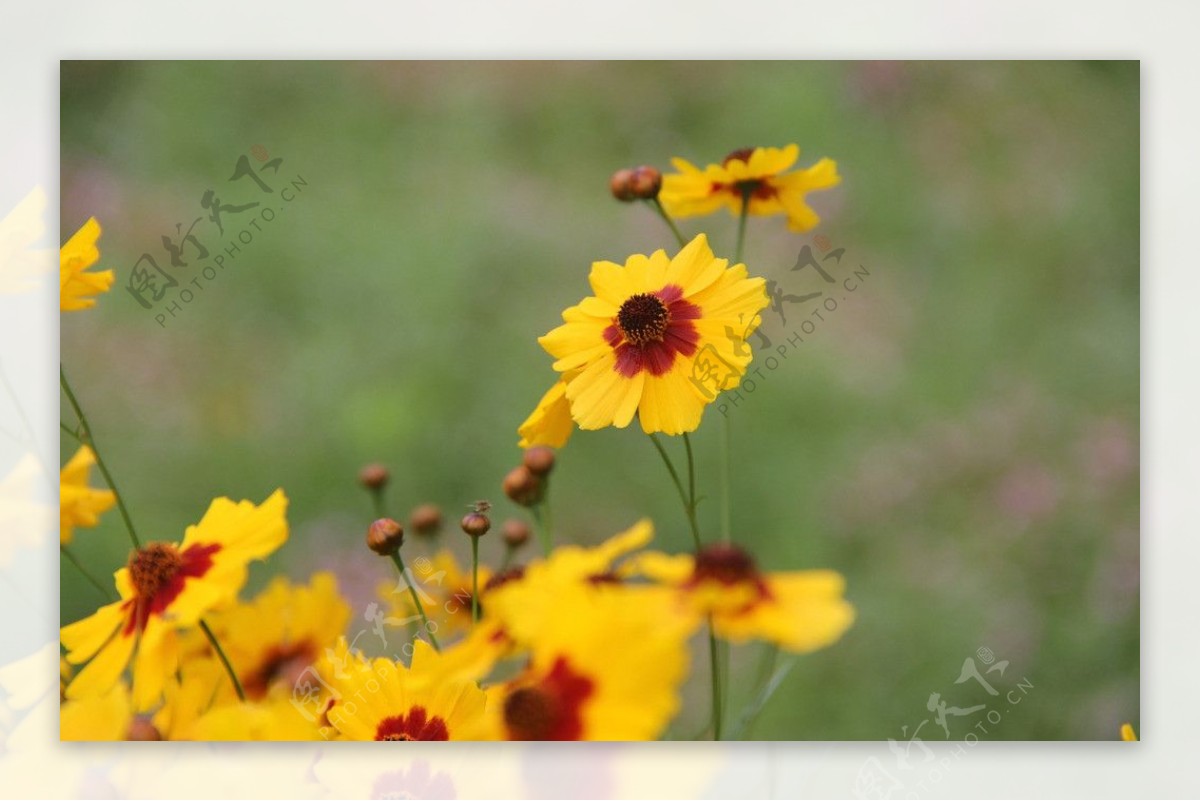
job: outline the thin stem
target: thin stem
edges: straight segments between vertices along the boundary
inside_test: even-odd
[[[696,505],[695,474],[693,452],[689,436],[686,432],[682,435],[685,446],[687,458],[689,491],[689,506],[694,512]]]
[[[550,503],[549,488],[549,481],[547,477],[542,499],[539,504],[541,508],[543,521],[545,530],[545,555],[548,557],[554,545],[554,538],[553,517]]]
[[[60,544],[60,551],[63,556],[67,558],[86,579],[110,602],[114,600],[111,592],[107,589],[92,575],[75,555],[68,549],[66,545]]]
[[[731,479],[732,445],[731,423],[729,417],[725,415],[723,421],[721,472],[721,502],[722,518],[721,522],[722,538],[725,543],[729,543],[731,539]]]
[[[549,557],[551,549],[550,534],[548,526],[546,522],[542,504],[535,504],[531,509],[531,513],[534,519],[536,532],[539,541],[541,545],[544,557]]]
[[[376,519],[382,519],[386,517],[385,511],[385,507],[382,488],[376,487],[371,487],[370,492]]]
[[[246,699],[245,692],[231,663],[212,630],[202,618],[199,622],[200,627],[206,636],[214,650],[218,656],[231,680],[239,700],[244,702]]]
[[[658,451],[666,466],[679,495],[686,514],[697,551],[701,547],[701,543],[695,516],[694,504],[690,502],[677,473],[665,449],[658,439],[656,434],[648,434],[650,439]]]
[[[140,549],[141,545],[131,518],[124,501],[124,497],[119,491],[102,457],[87,419],[69,384],[64,371],[60,365],[60,383],[78,419],[81,431],[81,441],[85,441],[90,445],[98,467],[109,487],[113,491],[119,509],[130,537],[135,549]]]
[[[666,211],[659,199],[656,197],[648,201],[671,230],[681,248],[688,243]]]
[[[478,622],[479,618],[479,612],[478,599],[479,595],[478,584],[478,567],[479,561],[478,557],[479,537],[472,537],[472,604],[472,622]]]
[[[717,644],[711,616],[708,621],[708,635],[711,679],[712,697],[713,740],[718,742],[721,738],[722,718],[722,700],[720,674]]]
[[[734,262],[736,264],[742,263],[746,228],[750,198],[752,190],[743,188],[742,193],[742,206],[739,220]]]
[[[440,646],[431,628],[422,603],[411,581],[399,551],[397,550],[391,557],[406,584],[413,602],[423,622],[425,631],[435,650],[440,651]]]
[[[762,689],[759,694],[746,709],[739,722],[737,736],[739,740],[749,730],[770,699],[799,660],[798,655],[792,655],[789,659],[776,668],[770,679]]]
[[[70,428],[60,421],[60,429],[65,433],[77,441],[81,441],[79,432],[74,429]]]

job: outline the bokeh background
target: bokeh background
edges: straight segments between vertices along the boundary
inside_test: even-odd
[[[586,293],[589,263],[672,246],[669,233],[647,208],[614,202],[606,178],[619,167],[682,156],[706,164],[741,146],[799,142],[803,165],[825,155],[838,160],[843,186],[812,197],[823,224],[805,236],[788,233],[781,219],[752,218],[745,261],[795,296],[827,288],[790,269],[803,245],[846,249],[833,274],[868,273],[823,321],[810,317],[815,304],[785,304],[762,329],[780,345],[808,318],[814,331],[732,411],[734,532],[767,569],[833,568],[845,574],[859,620],[839,644],[798,661],[747,736],[760,739],[946,739],[927,705],[931,692],[960,709],[987,703],[1003,719],[989,724],[981,712],[947,719],[953,739],[1110,739],[1139,713],[1139,68],[1135,62],[695,63],[62,63],[61,224],[64,239],[93,214],[104,225],[102,265],[117,270],[119,284],[90,313],[63,317],[61,357],[144,537],[176,539],[217,494],[259,500],[280,485],[290,494],[291,541],[252,575],[251,592],[280,569],[301,580],[317,569],[336,570],[355,606],[354,629],[389,567],[361,545],[371,506],[354,478],[364,462],[385,461],[396,476],[388,499],[397,515],[426,500],[456,513],[478,497],[495,501],[497,519],[520,514],[499,492],[500,477],[519,459],[515,431],[554,376],[535,339]],[[561,455],[552,498],[559,535],[590,544],[651,515],[662,548],[685,549],[689,539],[676,496],[652,446],[636,428],[576,434]],[[273,188],[305,182],[212,282],[200,278],[201,262],[173,269],[159,242],[206,213],[200,197],[212,188],[225,204],[267,199],[249,178],[228,181],[241,155],[257,170],[264,152],[283,161],[260,175]],[[163,327],[121,288],[143,251],[181,280],[205,286]],[[702,528],[715,534],[721,422],[711,407],[697,436]],[[115,511],[95,530],[77,532],[74,549],[100,574],[124,563],[128,545]],[[63,622],[87,615],[100,600],[67,562],[61,566]],[[748,698],[764,667],[764,650],[750,645],[733,653],[735,707]],[[675,737],[703,727],[709,701],[701,658]],[[731,252],[736,221],[724,214],[680,223],[686,234],[706,231],[718,252]],[[987,675],[1002,697],[994,700],[975,682],[955,683],[968,657],[984,669],[986,649],[1008,668]],[[226,215],[224,237],[205,219],[194,230],[214,254],[231,243],[253,213]],[[489,540],[482,552],[496,562],[501,544]]]

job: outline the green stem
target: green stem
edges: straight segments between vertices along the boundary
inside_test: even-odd
[[[376,519],[382,519],[386,517],[385,511],[385,507],[382,488],[374,487],[370,489],[371,496]]]
[[[60,551],[63,556],[67,558],[86,579],[110,602],[114,600],[112,594],[92,575],[72,552],[68,549],[66,545],[60,544]]]
[[[687,244],[686,240],[666,211],[657,197],[648,201],[671,230],[681,248]]]
[[[141,544],[124,501],[124,497],[119,491],[102,457],[87,419],[69,384],[64,371],[60,365],[60,383],[66,396],[76,415],[79,422],[82,436],[80,441],[85,441],[91,447],[98,467],[115,497],[122,517],[135,549],[141,549]]]
[[[199,622],[200,627],[206,636],[214,650],[218,656],[231,680],[239,700],[244,702],[246,699],[245,692],[231,663],[212,630],[202,618]]]
[[[433,632],[418,594],[410,579],[399,551],[397,550],[391,557],[406,584],[413,602],[423,622],[425,631],[435,650],[440,651],[440,646]]]
[[[711,615],[708,621],[708,634],[711,680],[713,731],[713,740],[718,742],[721,738],[722,722],[722,703],[720,674],[717,643],[713,626]]]
[[[75,430],[67,426],[60,421],[60,428],[63,432],[67,434],[77,441],[81,441],[79,433]]]
[[[776,668],[770,679],[762,689],[759,694],[746,709],[738,723],[737,736],[739,740],[751,727],[770,699],[799,660],[798,656],[792,655],[789,659]]]
[[[734,264],[738,264],[742,263],[747,222],[751,190],[742,189],[742,207],[739,220],[736,247],[735,251]]]
[[[479,537],[472,537],[472,622],[478,622],[479,618],[479,610],[478,601],[479,597],[478,582],[478,567],[479,561],[478,557]]]
[[[722,452],[721,467],[722,537],[724,543],[729,543],[731,539],[731,464],[732,460],[731,431],[731,423],[729,417],[725,415],[723,421]]]
[[[551,550],[551,544],[549,536],[549,530],[545,519],[542,504],[535,504],[531,509],[531,513],[534,519],[537,537],[542,548],[543,556],[548,558]]]
[[[694,504],[689,500],[677,473],[665,449],[658,439],[657,435],[652,433],[648,435],[650,439],[658,451],[666,466],[679,495],[685,511],[690,527],[696,549],[700,549],[701,543],[695,516]]]

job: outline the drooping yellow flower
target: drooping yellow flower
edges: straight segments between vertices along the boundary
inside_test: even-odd
[[[630,570],[675,589],[680,609],[711,619],[717,636],[735,643],[756,639],[766,640],[792,653],[804,653],[826,647],[837,641],[853,622],[855,610],[843,597],[845,580],[841,575],[831,570],[760,573],[750,555],[736,545],[707,545],[697,556],[685,555],[671,556],[653,551],[635,556]]]
[[[92,217],[60,248],[60,311],[82,310],[94,306],[96,302],[93,296],[107,292],[115,280],[113,271],[86,272],[100,257],[97,241],[101,234],[100,224]]]
[[[554,368],[562,374],[572,419],[585,431],[611,426],[626,427],[637,413],[644,431],[682,434],[698,427],[705,406],[722,390],[736,387],[752,356],[746,337],[762,322],[758,313],[769,304],[763,278],[748,278],[745,265],[728,266],[727,260],[715,258],[702,233],[671,259],[661,250],[649,256],[632,255],[623,266],[607,261],[594,262],[589,280],[595,294],[563,312],[564,323],[538,340],[555,359]]]
[[[667,598],[654,587],[626,587],[601,582],[560,589],[549,606],[541,610],[538,629],[531,634],[529,666],[513,680],[489,689],[488,718],[494,737],[513,740],[647,740],[659,737],[680,707],[679,689],[687,675],[689,653],[686,641],[696,626],[686,616],[670,614]]]
[[[1120,728],[1120,736],[1123,741],[1138,741],[1138,738],[1134,729],[1130,723],[1124,723]]]
[[[133,659],[133,701],[136,710],[147,710],[160,698],[166,678],[177,670],[179,659],[178,629],[195,626],[204,614],[232,603],[246,579],[248,562],[266,557],[287,539],[286,496],[279,489],[260,505],[221,498],[214,500],[199,524],[187,528],[181,544],[152,542],[131,553],[128,565],[113,574],[120,600],[99,609],[91,616],[61,628],[60,637],[72,664],[88,662],[67,688],[68,698],[83,698],[109,690]]]
[[[563,447],[573,431],[574,425],[571,415],[570,405],[566,397],[567,378],[559,378],[543,396],[529,417],[519,426],[518,431],[521,438],[518,444],[522,449],[542,445],[557,448]]]
[[[67,545],[72,541],[74,527],[91,527],[98,524],[100,514],[113,507],[116,502],[116,496],[111,490],[91,488],[88,484],[89,471],[96,462],[94,453],[89,446],[83,445],[60,471],[60,544]]]
[[[764,147],[735,150],[719,164],[710,164],[702,170],[681,158],[671,159],[678,172],[664,176],[659,198],[668,214],[677,218],[709,214],[725,206],[734,216],[741,215],[744,197],[749,197],[749,215],[787,214],[789,230],[801,232],[813,229],[819,222],[819,217],[808,205],[805,198],[808,192],[830,188],[840,183],[836,162],[824,157],[811,167],[788,173],[800,153],[798,145],[790,144],[783,148]]]
[[[332,647],[343,634],[351,615],[349,604],[340,596],[334,575],[322,572],[313,575],[308,585],[293,585],[284,577],[276,577],[265,590],[252,600],[211,617],[210,624],[239,677],[248,700],[256,701],[264,698],[273,687],[280,687],[290,694],[294,679],[319,660],[326,647]],[[226,680],[220,686],[232,692],[231,683]]]
[[[418,558],[412,565],[412,575],[425,612],[439,639],[469,629],[472,623],[472,602],[473,582],[471,570],[460,567],[453,553],[443,548],[431,559]],[[392,581],[381,584],[378,589],[379,594],[389,605],[391,614],[415,623],[418,613],[407,588],[402,582]],[[479,565],[480,606],[485,588],[493,573],[487,566]]]
[[[482,739],[486,696],[475,682],[447,674],[442,665],[442,656],[423,640],[415,640],[411,668],[382,657],[368,661],[356,653],[349,653],[349,665],[340,667],[329,680],[336,694],[335,699],[325,712],[325,718],[343,739],[401,741]]]

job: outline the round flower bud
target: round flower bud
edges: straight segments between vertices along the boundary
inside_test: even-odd
[[[131,741],[160,741],[163,739],[160,732],[151,721],[147,717],[139,715],[133,718],[126,736],[126,740]]]
[[[488,517],[484,512],[472,511],[463,517],[460,524],[464,532],[470,536],[478,538],[486,534],[490,527],[490,521]]]
[[[516,503],[523,506],[531,506],[540,501],[542,493],[542,481],[522,464],[510,471],[505,477],[502,484],[503,490],[508,497]]]
[[[384,465],[377,463],[373,463],[365,466],[359,471],[359,482],[366,488],[370,490],[376,490],[381,489],[388,483],[390,476],[390,472]]]
[[[610,190],[613,196],[618,200],[624,202],[631,202],[637,198],[633,191],[633,187],[634,171],[630,169],[622,169],[615,172],[610,179]]]
[[[643,165],[633,169],[629,184],[630,191],[635,199],[651,200],[657,197],[662,184],[662,175],[658,170],[652,167]]]
[[[507,519],[503,526],[503,538],[507,546],[514,549],[522,546],[530,539],[531,533],[529,525],[523,521],[516,519]]]
[[[403,537],[403,528],[401,524],[393,519],[383,518],[374,522],[369,526],[366,539],[368,547],[377,554],[383,556],[389,556],[397,552],[402,545]]]
[[[437,533],[442,523],[442,514],[440,508],[436,505],[428,503],[420,505],[413,509],[410,515],[410,523],[415,533],[420,536],[431,536]]]
[[[523,457],[523,464],[534,476],[543,477],[550,473],[555,463],[555,453],[552,448],[545,446],[534,446],[525,451]]]

